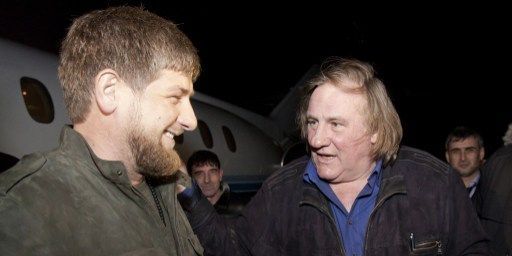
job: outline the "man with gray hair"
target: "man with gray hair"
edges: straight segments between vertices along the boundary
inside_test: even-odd
[[[445,163],[422,151],[407,147],[399,147],[402,131],[400,120],[382,82],[375,76],[373,68],[368,64],[360,61],[334,58],[327,61],[320,67],[320,71],[305,88],[298,115],[303,137],[308,141],[310,155],[292,162],[270,176],[242,212],[241,216],[234,220],[228,220],[219,216],[197,187],[186,189],[179,197],[194,230],[205,248],[206,254],[219,255],[364,255],[368,256],[395,255],[487,255],[487,240],[458,174]]]
[[[141,8],[129,7],[114,7],[85,14],[74,21],[62,44],[58,72],[68,113],[73,125],[64,127],[61,134],[59,147],[53,151],[33,154],[25,157],[15,166],[3,173],[0,179],[0,255],[201,255],[202,248],[192,230],[176,197],[175,173],[182,162],[174,148],[175,137],[196,127],[196,118],[190,102],[194,82],[200,71],[199,59],[195,47],[175,24]]]
[[[510,123],[507,130],[505,134],[502,138],[505,146],[506,145],[512,144],[512,123]]]

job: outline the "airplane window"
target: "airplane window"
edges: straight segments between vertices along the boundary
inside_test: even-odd
[[[181,135],[174,137],[174,139],[176,143],[181,145],[182,143],[183,145],[184,138],[184,134],[181,134]]]
[[[235,152],[236,152],[236,143],[233,135],[229,128],[225,126],[222,126],[222,130],[228,147],[230,151]]]
[[[25,104],[26,108],[32,118],[36,121],[40,123],[51,123],[54,118],[54,109],[53,102],[49,93],[44,84],[37,80],[32,78],[27,77],[23,77],[20,79],[21,91]]]
[[[211,149],[213,146],[213,139],[210,130],[205,122],[201,120],[198,120],[198,126],[203,142],[207,148]]]

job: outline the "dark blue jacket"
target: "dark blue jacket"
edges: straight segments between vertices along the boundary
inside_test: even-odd
[[[380,191],[374,208],[370,217],[366,234],[365,255],[371,256],[392,255],[488,255],[487,240],[460,178],[449,166],[425,152],[403,146],[395,162],[383,170]],[[291,163],[269,177],[236,221],[230,222],[217,215],[207,200],[203,198],[197,202],[188,202],[184,207],[194,230],[208,254],[215,255],[344,255],[344,249],[328,201],[315,186],[304,182],[303,176],[308,159],[302,158]],[[415,239],[410,239],[412,233]]]

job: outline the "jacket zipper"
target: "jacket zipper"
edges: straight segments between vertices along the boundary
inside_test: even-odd
[[[370,228],[372,221],[373,216],[374,218],[374,214],[376,211],[383,203],[385,201],[389,198],[396,194],[400,194],[401,193],[400,191],[396,191],[380,199],[375,206],[370,214],[369,221],[368,219],[368,224],[366,229],[364,245],[364,255],[367,255],[367,244],[368,236]]]
[[[442,245],[441,241],[436,241],[437,247],[438,247],[437,251],[437,255],[443,255],[442,246]]]
[[[331,228],[334,227],[334,228],[338,243],[338,249],[340,250],[341,254],[341,256],[343,256],[345,255],[344,246],[343,244],[339,233],[334,220],[330,215],[330,214],[323,209],[323,208],[308,202],[304,201],[300,202],[306,204],[307,204],[312,206],[316,208],[321,212],[328,217],[329,221],[331,224]]]
[[[148,188],[149,186],[150,191],[155,203],[161,220],[165,228],[166,224],[164,215],[160,201],[156,193],[156,189],[148,180],[147,182]]]

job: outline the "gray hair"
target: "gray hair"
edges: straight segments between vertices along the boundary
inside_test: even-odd
[[[506,145],[512,144],[512,123],[510,123],[507,130],[505,134],[502,138],[505,146]]]

